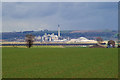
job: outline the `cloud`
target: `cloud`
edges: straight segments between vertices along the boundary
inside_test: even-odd
[[[12,2],[4,2],[3,5],[3,16],[3,31],[12,31],[31,30],[37,30],[42,28],[43,29],[56,30],[57,28],[57,24],[61,24],[61,28],[64,30],[88,30],[105,29],[117,29],[118,25],[117,21],[118,13],[117,7],[117,3],[113,2],[58,2],[60,3],[56,2],[16,2],[18,3]],[[44,26],[45,25],[47,26]]]
[[[3,2],[118,2],[120,0],[3,0]]]
[[[3,3],[3,15],[4,17],[8,17],[19,18],[20,19],[21,18],[25,18],[38,17],[42,17],[51,15],[55,13],[55,10],[53,10],[57,8],[53,6],[54,7],[50,7],[53,5],[50,3],[38,3],[34,2],[36,3],[32,2],[34,3],[29,2],[27,3],[23,2],[25,3],[21,3],[17,2],[19,3]]]

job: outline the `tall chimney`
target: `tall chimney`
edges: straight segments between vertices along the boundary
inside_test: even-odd
[[[60,25],[58,23],[58,37],[60,37]]]

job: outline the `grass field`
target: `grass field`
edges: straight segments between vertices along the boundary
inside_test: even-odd
[[[2,51],[3,65],[3,78],[117,78],[118,70],[118,52],[117,48],[95,48],[36,48],[29,48],[31,49],[25,48],[12,48],[8,47],[6,48],[4,47]]]

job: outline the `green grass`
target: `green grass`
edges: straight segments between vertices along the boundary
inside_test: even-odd
[[[3,78],[117,78],[118,70],[118,52],[117,48],[95,48],[29,48],[31,49],[25,48],[5,48],[4,46],[2,54],[3,62]]]

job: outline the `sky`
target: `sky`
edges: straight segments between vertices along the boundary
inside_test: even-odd
[[[52,30],[57,30],[58,23],[60,26],[61,30],[103,30],[107,29],[116,30],[118,29],[118,3],[116,2],[3,2],[2,5],[2,30],[3,32],[22,31],[27,31],[32,30],[36,31],[45,29]]]
[[[3,2],[119,2],[119,0],[0,0]]]

